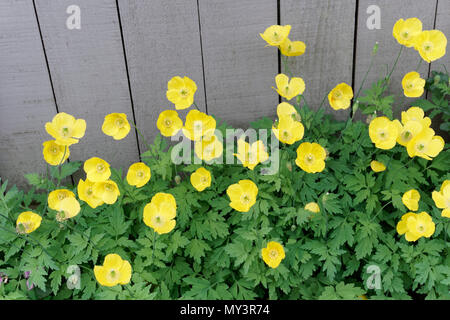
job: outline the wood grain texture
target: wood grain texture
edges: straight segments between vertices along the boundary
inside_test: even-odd
[[[233,125],[245,128],[249,126],[250,122],[265,116],[275,116],[278,102],[278,94],[270,88],[275,85],[275,77],[278,73],[278,60],[277,49],[272,47],[265,47],[266,43],[259,35],[269,26],[277,23],[277,0],[230,0],[226,1],[214,0],[200,0],[199,4],[206,90],[208,113],[216,116]]]
[[[448,71],[450,71],[450,1],[442,0],[438,0],[437,7],[437,12],[436,17],[435,28],[443,32],[446,36],[448,40],[447,49],[446,55],[440,59],[436,60],[437,61],[432,62],[430,66],[431,70],[445,71],[443,66],[444,64]]]
[[[405,19],[413,17],[417,17],[422,21],[424,30],[433,29],[436,0],[425,1],[407,0],[389,1],[391,0],[379,0],[375,2],[371,0],[360,0],[359,5],[356,54],[355,75],[355,88],[359,88],[370,62],[372,49],[375,43],[379,41],[379,49],[374,61],[374,67],[368,76],[363,88],[362,93],[380,78],[386,75],[386,65],[389,65],[389,69],[392,67],[397,56],[401,46],[395,39],[392,34],[392,30],[396,21],[402,18]],[[404,97],[401,82],[405,74],[416,69],[421,58],[417,51],[412,48],[405,47],[398,63],[392,75],[390,85],[386,94],[395,94],[394,113],[394,117],[397,117],[401,111],[407,109],[415,99]],[[381,10],[381,29],[369,30],[366,25],[366,21],[369,16],[366,12],[367,8],[372,4],[376,4]],[[423,60],[418,71],[424,79],[428,76],[428,64]],[[356,118],[365,119],[359,112]]]
[[[42,142],[52,139],[45,133],[44,124],[56,114],[56,109],[34,10],[33,3],[28,0],[5,0],[0,2],[0,146],[0,177],[4,180],[9,180],[11,185],[15,183],[22,187],[26,185],[23,175],[32,172],[44,172],[45,164],[42,154]]]
[[[89,158],[95,156],[105,159],[114,167],[123,167],[125,172],[130,164],[139,160],[135,131],[131,130],[127,137],[122,140],[117,141],[103,133],[101,129],[104,118],[108,114],[114,112],[126,113],[129,120],[133,120],[123,49],[116,4],[115,0],[101,0],[97,1],[81,0],[75,1],[81,10],[81,29],[69,30],[66,26],[66,19],[70,16],[65,12],[68,6],[75,3],[71,0],[52,1],[48,0],[37,0],[36,6],[54,87],[56,99],[60,112],[65,112],[86,120],[87,124],[86,134],[80,143],[72,146],[70,159],[84,161]],[[79,177],[84,177],[84,173],[78,173],[75,179],[76,184]]]
[[[280,17],[282,25],[291,24],[292,28],[289,38],[293,40],[305,41],[306,47],[305,55],[289,58],[292,71],[295,75],[303,78],[306,84],[305,95],[307,101],[312,108],[317,109],[326,95],[338,84],[342,82],[352,85],[353,53],[356,1],[352,0],[320,0],[316,1],[300,0],[280,0]],[[327,100],[325,100],[325,110],[338,119],[346,119],[349,115],[351,109],[336,111],[332,110]]]
[[[155,0],[151,1],[139,0],[118,0],[122,24],[132,92],[137,124],[147,141],[151,144],[158,131],[156,122],[160,112],[167,109],[175,109],[174,105],[166,99],[167,83],[173,76],[187,76],[196,82],[198,89],[195,95],[195,100],[200,109],[206,111],[205,104],[200,39],[197,4],[196,0]],[[190,109],[178,111],[182,120]],[[146,150],[144,143],[140,140],[141,150]]]

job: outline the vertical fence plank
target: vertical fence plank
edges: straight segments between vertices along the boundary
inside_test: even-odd
[[[433,28],[434,21],[436,0],[425,1],[405,0],[394,1],[384,0],[380,0],[376,2],[369,0],[359,0],[359,7],[356,51],[355,80],[355,88],[359,88],[370,62],[372,49],[375,43],[379,41],[379,49],[375,59],[374,66],[365,83],[362,92],[382,77],[386,75],[386,65],[389,65],[389,69],[392,67],[400,49],[401,45],[397,43],[392,34],[392,30],[395,23],[398,19],[416,17],[422,21],[424,30],[428,30]],[[405,110],[412,101],[411,98],[404,98],[401,82],[405,74],[416,69],[421,59],[419,54],[412,48],[404,48],[399,61],[392,75],[388,94],[395,94],[394,116],[398,116],[401,110]],[[380,8],[381,16],[381,29],[369,30],[366,24],[368,17],[367,9],[371,4],[375,4]],[[428,76],[428,63],[422,62],[418,71],[423,79]],[[358,118],[367,118],[359,114]]]
[[[275,85],[275,77],[278,72],[278,58],[276,48],[265,48],[266,43],[259,35],[269,26],[277,23],[277,0],[249,0],[245,1],[237,0],[228,1],[210,0],[199,0],[199,6],[204,65],[207,104],[209,113],[234,125],[247,127],[250,121],[256,120],[262,116],[273,116],[276,112],[276,106],[278,102],[278,94],[270,88]]]
[[[294,74],[303,78],[306,84],[305,95],[307,101],[313,108],[317,109],[326,95],[338,84],[342,82],[352,85],[354,38],[356,1],[352,0],[335,1],[331,0],[310,1],[306,0],[280,0],[280,17],[282,26],[288,24],[292,26],[290,40],[300,40],[306,43],[306,50],[304,56],[288,58],[293,61],[292,70]],[[348,118],[349,110],[335,111],[331,109],[327,100],[325,100],[325,110],[338,119]]]
[[[430,71],[436,70],[437,71],[445,71],[443,66],[444,64],[448,71],[450,71],[450,18],[449,20],[450,14],[450,1],[438,0],[437,6],[436,17],[436,23],[435,28],[443,32],[446,36],[449,42],[447,45],[447,51],[445,56],[439,59],[432,63],[431,62]]]
[[[49,140],[44,128],[45,122],[52,118],[56,112],[51,86],[34,10],[33,3],[28,0],[6,0],[0,2],[0,108],[0,177],[4,180],[8,179],[11,184],[15,183],[22,187],[26,185],[23,175],[31,172],[44,171],[45,163],[42,156],[42,141]]]
[[[57,104],[60,112],[65,112],[86,120],[87,126],[85,137],[71,148],[71,160],[79,160],[83,161],[93,156],[97,156],[106,160],[114,167],[122,167],[126,170],[129,164],[139,160],[135,131],[131,130],[129,134],[125,139],[118,141],[104,134],[101,129],[105,115],[114,112],[127,113],[128,119],[133,120],[132,106],[130,100],[121,35],[118,20],[116,2],[112,0],[91,1],[87,0],[62,0],[58,1],[40,0],[35,2],[53,82]],[[71,15],[66,13],[67,7],[73,4],[79,5],[81,12],[81,28],[69,30],[66,25],[66,19]]]
[[[187,76],[196,82],[198,89],[195,95],[195,100],[200,109],[205,111],[202,64],[197,6],[196,0],[175,0],[171,1],[159,0],[150,1],[136,0],[118,0],[122,23],[124,39],[137,124],[150,144],[157,133],[156,122],[160,112],[167,109],[174,109],[174,105],[166,99],[167,82],[174,76]],[[184,117],[188,110],[180,111],[180,117]],[[146,150],[142,140],[141,142],[141,150]]]

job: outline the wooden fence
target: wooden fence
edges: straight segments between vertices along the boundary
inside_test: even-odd
[[[84,160],[92,156],[102,157],[116,167],[125,167],[139,160],[139,153],[144,147],[133,130],[124,140],[116,141],[100,132],[105,114],[121,111],[136,121],[147,140],[152,141],[156,133],[156,120],[160,111],[172,107],[165,97],[167,81],[175,75],[188,76],[198,83],[196,101],[200,108],[236,126],[247,127],[249,122],[262,116],[274,117],[279,97],[272,89],[275,75],[282,69],[276,48],[266,46],[259,34],[272,24],[292,24],[291,38],[304,41],[307,45],[306,54],[296,58],[292,68],[295,74],[304,78],[306,85],[305,97],[310,104],[317,108],[325,94],[341,81],[358,88],[368,65],[374,43],[378,41],[380,47],[374,71],[369,75],[367,85],[375,80],[395,58],[399,48],[392,36],[392,26],[398,18],[418,17],[423,21],[424,29],[438,28],[450,36],[450,1],[444,0],[158,0],[1,0],[0,5],[0,177],[21,185],[25,184],[23,174],[43,170],[46,165],[42,157],[42,142],[50,139],[43,126],[58,112],[65,112],[87,120],[87,131],[82,141],[71,149],[70,160]],[[398,89],[402,76],[417,67],[419,55],[412,49],[406,50],[393,77],[393,90]],[[449,65],[450,59],[448,55],[432,64],[421,63],[420,72],[425,78],[432,69],[442,69],[442,64]],[[80,28],[69,29],[66,22],[73,12],[66,9],[75,4],[80,10]],[[369,29],[366,22],[374,12],[374,5],[380,9],[380,28]],[[334,113],[340,119],[348,116],[348,110]]]

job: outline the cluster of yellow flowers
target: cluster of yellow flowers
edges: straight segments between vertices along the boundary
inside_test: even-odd
[[[175,76],[167,82],[166,98],[175,105],[175,110],[165,110],[159,114],[156,125],[162,136],[171,137],[181,131],[187,138],[194,142],[194,151],[199,160],[210,161],[223,155],[223,144],[215,134],[216,119],[200,111],[193,100],[198,87],[191,78]],[[406,148],[410,157],[418,156],[430,160],[443,150],[445,141],[430,128],[431,121],[419,107],[412,107],[401,115],[401,121],[380,117],[374,118],[369,124],[369,136],[378,149],[391,149],[398,143]],[[80,179],[77,188],[78,198],[94,208],[104,204],[115,204],[120,194],[119,186],[111,178],[110,164],[99,157],[92,157],[84,162],[85,180]],[[59,166],[67,160],[70,154],[69,146],[78,143],[85,133],[86,121],[65,113],[58,113],[44,128],[55,140],[43,142],[43,155],[46,162],[53,166]],[[393,34],[399,43],[407,47],[414,47],[425,61],[431,62],[445,55],[447,40],[440,30],[422,31],[422,24],[417,17],[405,20],[401,19],[394,25]],[[167,234],[176,227],[177,204],[175,197],[169,193],[157,192],[143,210],[143,222],[159,234]],[[300,116],[294,106],[285,101],[277,106],[278,119],[271,128],[280,142],[291,145],[303,139],[304,129]],[[103,265],[93,267],[96,280],[104,287],[130,283],[132,269],[130,263],[116,254],[107,254]],[[415,241],[422,237],[430,237],[434,232],[436,226],[427,212],[415,213],[407,212],[398,223],[397,230],[400,235],[405,234],[406,241]],[[299,56],[305,52],[306,45],[300,41],[291,41],[288,37],[292,26],[273,25],[267,28],[261,36],[269,45],[277,47],[284,56]],[[313,142],[302,142],[297,149],[296,165],[307,173],[317,173],[324,171],[327,152],[320,144]],[[239,212],[248,212],[257,201],[258,187],[252,180],[244,179],[228,187],[226,192],[230,200],[229,206]],[[77,216],[80,211],[80,204],[71,190],[57,189],[48,194],[48,207],[57,212],[56,219],[60,222]],[[263,142],[259,140],[251,144],[240,138],[237,144],[237,153],[234,154],[244,167],[253,170],[258,164],[266,161],[269,157]],[[125,113],[111,113],[105,117],[102,127],[104,133],[116,140],[124,139],[132,129]],[[276,92],[288,101],[304,93],[306,83],[299,77],[290,78],[282,73],[275,76]],[[349,109],[354,91],[347,83],[340,83],[328,93],[329,105],[335,110]],[[139,161],[129,167],[126,178],[129,185],[140,188],[146,185],[151,177],[151,168]],[[275,241],[269,241],[261,251],[263,261],[272,268],[277,268],[286,255],[282,244]],[[17,232],[21,234],[31,233],[40,226],[43,217],[28,210],[19,214],[16,223]],[[403,79],[404,94],[410,98],[422,95],[425,82],[417,72],[410,72]],[[446,180],[438,191],[431,193],[437,207],[443,209],[442,216],[450,218],[450,180]],[[212,185],[212,173],[201,166],[189,176],[191,184],[199,193]],[[410,211],[419,210],[420,193],[413,188],[403,195],[402,201]],[[320,213],[320,206],[315,202],[310,202],[303,208],[313,213]],[[187,109],[193,105],[198,109],[188,111],[184,125],[176,110]],[[385,164],[374,160],[370,165],[373,171],[378,172],[386,170]]]
[[[395,24],[393,28],[393,35],[398,43],[406,47],[414,47],[415,50],[418,51],[423,60],[429,63],[438,59],[444,56],[446,52],[447,38],[440,30],[422,30],[422,22],[417,18],[411,18],[407,19],[399,19]],[[421,78],[419,73],[416,71],[411,71],[405,75],[402,81],[402,85],[405,97],[419,97],[424,93],[425,80]]]
[[[445,55],[447,42],[446,36],[439,30],[422,30],[422,22],[417,18],[411,18],[407,19],[399,19],[395,24],[393,28],[393,35],[398,43],[406,47],[413,47],[425,61],[429,63],[438,59]]]
[[[424,116],[424,112],[421,108],[413,106],[406,111],[403,111],[401,115],[401,122],[396,119],[392,121],[385,117],[376,117],[370,122],[369,129],[369,136],[376,147],[384,150],[391,149],[398,143],[406,148],[409,156],[413,157],[417,156],[429,160],[438,155],[443,150],[445,143],[441,136],[435,135],[434,129],[430,128],[431,123],[431,119]],[[382,171],[375,167],[374,171]]]
[[[278,47],[281,53],[286,56],[299,56],[305,53],[306,47],[305,43],[301,41],[291,41],[288,37],[291,29],[291,25],[279,26],[281,25],[272,25],[265,30],[260,36],[268,43],[268,46]]]

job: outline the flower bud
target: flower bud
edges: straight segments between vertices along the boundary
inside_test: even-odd
[[[288,171],[292,172],[292,166],[291,162],[287,162],[286,165],[286,169],[287,167]]]
[[[438,84],[439,83],[441,79],[439,75],[436,75],[434,78],[434,84]]]
[[[375,42],[375,44],[373,48],[372,53],[373,55],[377,54],[379,46],[379,43],[377,42]]]
[[[175,178],[174,178],[177,185],[181,183],[181,177],[178,175],[176,175]]]
[[[302,96],[300,95],[299,94],[296,98],[296,103],[299,105],[301,101]]]

